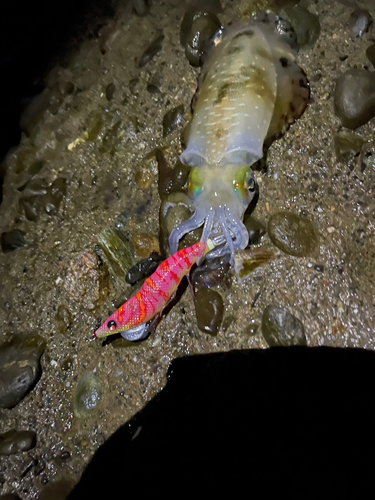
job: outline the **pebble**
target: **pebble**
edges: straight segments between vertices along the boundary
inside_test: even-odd
[[[216,335],[221,325],[223,317],[224,307],[223,300],[220,294],[214,290],[202,288],[195,293],[194,301],[197,320],[198,327],[201,331],[212,335]]]
[[[299,46],[312,48],[315,44],[319,36],[321,29],[319,19],[316,15],[310,12],[305,8],[299,5],[286,4],[280,12],[280,17],[290,22],[297,36],[297,41]]]
[[[362,172],[363,172],[367,169],[371,170],[374,169],[375,171],[375,140],[373,141],[369,141],[364,144],[361,150],[360,157],[359,162],[360,160],[360,167]]]
[[[26,218],[31,221],[36,221],[41,211],[43,210],[50,215],[57,215],[61,203],[66,195],[67,187],[67,179],[60,177],[54,180],[49,187],[44,179],[32,179],[27,184],[20,199],[19,204],[20,212],[25,214]]]
[[[255,248],[257,249],[245,250],[236,252],[234,265],[234,269],[238,277],[242,279],[246,277],[259,267],[267,263],[275,257],[274,252],[267,250],[263,248]]]
[[[44,351],[46,343],[42,337],[35,335],[24,338],[20,338],[16,337],[9,342],[5,343],[0,346],[0,408],[12,408],[22,400],[29,392],[37,382],[42,371],[40,363],[40,359]]]
[[[354,129],[368,122],[371,118],[375,116],[375,73],[362,69],[350,69],[340,76],[337,81],[334,97],[334,108],[336,116],[340,119],[343,125],[348,128]]]
[[[375,43],[371,44],[366,50],[366,55],[371,64],[375,67]]]
[[[292,213],[282,211],[274,214],[270,218],[268,224],[268,233],[271,240],[279,249],[288,254],[299,257],[306,256],[314,252],[319,245],[319,237],[317,231],[311,221]]]
[[[180,191],[185,185],[188,179],[190,168],[189,166],[185,165],[178,160],[174,168],[171,168],[160,149],[155,150],[156,159],[158,164],[158,190],[160,198],[163,199],[170,193]]]
[[[191,274],[191,281],[195,289],[206,288],[211,288],[220,285],[228,276],[230,255],[228,253],[227,255],[204,261],[202,265],[194,269]]]
[[[149,8],[147,0],[132,0],[132,2],[133,8],[136,14],[141,17],[145,16],[148,12]]]
[[[191,65],[196,66],[200,66],[202,61],[202,57],[206,46],[216,32],[221,28],[221,24],[218,18],[210,12],[198,11],[191,9],[186,12],[181,25],[180,38],[185,49],[185,54]]]
[[[357,9],[351,14],[350,21],[350,27],[354,34],[359,37],[362,37],[365,32],[367,32],[372,22],[372,18],[368,11],[363,9]]]
[[[24,451],[28,451],[36,445],[36,433],[33,431],[17,431],[16,429],[12,429],[7,432],[1,435],[0,436],[0,455],[7,455],[5,456],[16,454]]]
[[[60,479],[62,480],[52,481],[46,485],[39,495],[38,500],[66,500],[69,494],[75,485],[75,483],[73,480],[65,479]]]
[[[117,229],[108,228],[100,233],[97,238],[99,244],[105,255],[107,261],[116,276],[119,276],[125,278],[128,271],[135,263],[134,253],[130,242],[126,237],[123,232]]]
[[[74,415],[78,418],[85,418],[95,410],[101,399],[102,393],[100,381],[93,372],[84,373],[79,380],[77,386],[73,406]]]
[[[113,98],[116,91],[116,85],[112,82],[108,84],[105,90],[106,99],[110,102]]]
[[[165,113],[162,124],[163,128],[163,137],[167,136],[171,133],[182,123],[184,116],[184,108],[183,103],[170,110]]]
[[[149,257],[152,252],[159,253],[160,251],[158,239],[154,236],[148,233],[141,233],[134,236],[131,241],[133,247],[136,254],[140,257],[145,259]]]
[[[154,180],[154,176],[152,172],[151,171],[144,168],[142,168],[136,172],[135,177],[135,181],[137,185],[139,188],[144,190],[149,189],[151,185]]]
[[[244,224],[249,234],[249,245],[255,245],[259,243],[261,239],[267,231],[267,226],[261,221],[250,215],[244,219]]]
[[[362,137],[356,134],[349,132],[337,132],[334,137],[334,145],[336,156],[338,160],[342,160],[348,158],[348,157],[357,155],[361,150],[362,146],[365,141]]]
[[[105,301],[109,293],[109,273],[106,264],[102,262],[100,258],[93,252],[84,251],[77,256],[70,264],[65,281],[65,287],[70,297],[76,306],[89,310],[93,310]]]
[[[306,341],[303,324],[284,307],[278,307],[274,305],[270,305],[265,308],[262,318],[262,332],[266,341],[270,347],[298,345],[306,345]]]
[[[57,309],[57,311],[54,318],[58,332],[61,334],[66,334],[70,329],[71,328],[73,323],[72,316],[67,306],[63,304],[60,304]]]
[[[138,62],[140,69],[144,66],[154,58],[157,53],[161,50],[163,41],[165,37],[164,36],[163,34],[159,34],[150,44],[146,49],[140,58],[139,63]]]
[[[182,222],[190,217],[193,213],[194,209],[192,201],[187,194],[180,192],[176,192],[170,194],[162,201],[159,214],[159,222],[160,232],[159,236],[161,249],[163,255],[167,255],[169,252],[169,246],[168,239],[171,232],[176,227]],[[188,247],[199,241],[202,231],[201,227],[189,233],[181,239],[181,247],[184,246]]]
[[[3,232],[1,235],[1,247],[3,252],[6,253],[13,251],[22,247],[26,244],[24,237],[26,233],[21,230],[16,229],[8,232]]]
[[[150,276],[154,273],[159,265],[163,260],[162,256],[157,253],[152,252],[149,256],[136,264],[131,268],[129,270],[126,276],[126,282],[131,285],[133,285],[142,280]]]

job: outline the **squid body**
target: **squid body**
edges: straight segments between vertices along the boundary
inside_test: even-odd
[[[230,253],[232,265],[235,251],[244,249],[248,243],[248,233],[242,221],[245,211],[253,197],[255,184],[251,166],[261,158],[265,147],[269,146],[273,139],[280,137],[303,112],[309,98],[309,89],[306,75],[296,62],[294,34],[285,21],[272,14],[260,13],[253,17],[249,24],[239,24],[227,27],[216,34],[207,53],[207,58],[198,82],[198,89],[193,101],[194,107],[192,120],[187,130],[186,147],[180,158],[182,162],[192,167],[189,180],[189,193],[194,203],[195,212],[191,218],[183,222],[171,232],[169,241],[172,255],[177,251],[179,240],[187,233],[203,225],[202,241],[212,240],[217,248],[211,254]]]

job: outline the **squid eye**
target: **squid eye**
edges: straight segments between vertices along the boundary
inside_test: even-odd
[[[108,329],[112,331],[116,330],[117,326],[116,322],[112,320],[111,320],[109,321],[108,321],[107,325]]]
[[[247,182],[247,188],[250,192],[254,192],[256,188],[256,183],[253,174],[249,177],[249,178]]]

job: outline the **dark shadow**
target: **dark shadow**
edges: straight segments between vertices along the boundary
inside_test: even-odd
[[[375,353],[361,350],[298,347],[243,351],[181,358],[171,362],[167,387],[101,446],[68,499],[129,498],[134,490],[143,497],[191,495],[200,498],[207,494],[211,497],[229,490],[233,499],[237,495],[253,497],[253,493],[261,488],[263,499],[271,489],[278,497],[298,493],[298,498],[361,498],[360,491],[372,488],[375,444],[373,425],[375,405]]]

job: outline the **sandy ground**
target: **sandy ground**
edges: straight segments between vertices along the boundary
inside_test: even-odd
[[[164,112],[183,103],[186,122],[198,71],[190,66],[179,43],[179,29],[186,8],[180,0],[154,1],[148,16],[136,17],[128,7],[120,7],[115,18],[101,29],[101,37],[86,38],[65,67],[57,67],[48,78],[50,89],[73,82],[74,91],[65,93],[57,110],[48,108],[33,129],[7,157],[8,170],[1,209],[0,232],[21,228],[26,234],[24,248],[0,256],[0,334],[3,341],[13,334],[40,334],[48,343],[41,361],[43,373],[36,387],[12,410],[0,410],[0,430],[33,428],[37,433],[37,446],[28,452],[1,458],[0,468],[4,481],[2,492],[16,492],[25,500],[36,498],[46,482],[71,476],[75,482],[97,448],[114,430],[134,414],[164,386],[167,367],[174,357],[224,350],[267,347],[260,328],[263,309],[271,303],[284,306],[303,322],[308,345],[374,349],[375,236],[374,171],[367,168],[362,173],[357,156],[337,161],[332,137],[343,128],[332,110],[335,79],[348,68],[370,66],[364,51],[375,39],[375,25],[361,38],[354,38],[348,24],[352,2],[311,2],[308,9],[319,16],[322,32],[313,49],[301,49],[298,60],[310,80],[312,100],[303,116],[269,149],[266,173],[256,173],[261,195],[254,214],[266,222],[272,213],[282,210],[305,214],[316,226],[320,235],[320,247],[314,256],[299,258],[278,252],[276,259],[241,282],[233,275],[229,286],[222,291],[225,302],[224,324],[215,338],[198,331],[192,298],[188,291],[147,341],[125,348],[102,344],[93,338],[94,327],[112,311],[114,302],[123,291],[130,296],[131,288],[118,276],[109,275],[99,298],[97,281],[83,289],[78,284],[87,278],[72,273],[82,267],[86,252],[95,252],[98,234],[109,226],[122,228],[129,238],[145,232],[158,237],[157,164],[146,156],[156,147],[164,147],[167,158],[174,164],[180,150],[179,139],[183,124],[165,138],[161,137]],[[26,169],[39,159],[46,163],[36,176],[50,183],[58,177],[67,178],[67,192],[56,216],[41,212],[36,221],[27,221],[20,211],[18,186]],[[94,372],[102,396],[96,408],[83,419],[75,417],[72,409],[78,382],[86,372]],[[223,24],[240,16],[247,20],[250,13],[266,6],[267,2],[222,2],[223,11],[219,16]],[[137,61],[160,29],[165,35],[161,51],[141,69]],[[142,188],[134,181],[137,171],[150,173],[150,185]],[[356,131],[365,140],[372,139],[374,120]],[[161,94],[150,94],[145,87],[152,78],[158,78]],[[114,98],[108,102],[105,93],[108,84],[115,84]],[[370,1],[356,4],[368,8],[375,20],[375,9]],[[64,324],[55,317],[62,309],[69,318]],[[260,244],[269,248],[273,247],[267,235]],[[22,476],[31,459],[38,463]],[[96,125],[90,139],[84,133]],[[60,458],[65,451],[71,455],[65,460]],[[98,271],[94,266],[91,270],[96,280]],[[331,387],[346,381],[334,380]]]

